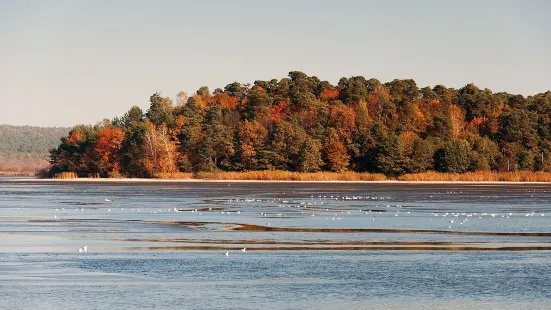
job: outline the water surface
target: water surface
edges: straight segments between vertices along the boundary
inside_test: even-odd
[[[528,309],[548,309],[551,305],[550,279],[551,247],[551,185],[542,184],[500,185],[491,184],[275,183],[63,183],[13,182],[0,180],[0,241],[0,309],[66,309],[83,308],[106,309],[148,308],[231,309],[363,309],[367,308]],[[77,248],[88,245],[89,253],[78,253]]]

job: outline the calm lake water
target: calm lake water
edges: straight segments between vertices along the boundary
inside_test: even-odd
[[[15,182],[11,179],[0,179],[0,309],[133,309],[137,308],[178,309],[461,309],[551,309],[551,184],[495,185],[488,184],[282,183],[63,183]],[[87,245],[87,254],[76,251]]]

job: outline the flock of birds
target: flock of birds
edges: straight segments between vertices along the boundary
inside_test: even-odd
[[[86,246],[78,248],[78,252],[81,253],[89,252],[88,251],[88,247],[86,244]],[[227,251],[223,254],[227,257],[229,257],[229,251]],[[240,251],[244,253],[246,252],[246,248],[242,248]]]
[[[349,196],[345,195],[341,196],[337,195],[312,195],[308,198],[294,198],[290,197],[284,198],[262,199],[254,198],[240,198],[223,200],[231,204],[238,203],[251,203],[274,204],[268,207],[289,208],[301,209],[300,214],[306,213],[312,217],[318,216],[325,216],[325,220],[340,220],[348,215],[357,216],[362,214],[370,216],[371,221],[375,221],[378,216],[383,216],[388,220],[392,217],[397,217],[403,214],[411,214],[410,210],[405,211],[402,205],[382,205],[368,206],[364,208],[343,210],[339,208],[331,207],[327,207],[329,204],[327,200],[358,201],[379,201],[390,200],[392,197],[384,196]],[[502,213],[474,212],[431,212],[427,222],[433,222],[433,217],[447,218],[447,228],[451,230],[454,224],[459,225],[467,224],[469,220],[486,218],[504,218],[508,219],[514,216],[518,217],[522,216],[529,217],[538,216],[542,217],[546,215],[541,212],[536,213],[535,211],[523,213],[517,211],[514,215],[512,212]],[[222,215],[242,214],[242,210],[230,211],[210,208],[199,211],[198,209],[184,210],[174,207],[169,209],[161,209],[149,210],[150,213],[171,212],[183,212],[196,213],[203,216],[202,211],[207,212],[218,212]],[[270,211],[263,210],[263,212],[254,213],[258,214],[262,217],[279,217],[286,218],[288,213],[296,217],[297,211],[286,212]],[[79,253],[89,252],[87,246],[78,248]],[[439,219],[438,224],[441,228],[445,222]],[[130,211],[140,212],[139,208],[131,208]],[[103,200],[108,203],[113,202],[112,198]],[[226,251],[223,255],[229,256],[230,252]],[[242,248],[240,252],[246,252],[246,248]],[[77,211],[84,211],[84,208],[77,209]],[[111,212],[111,207],[105,211]],[[57,220],[57,214],[53,217]],[[287,194],[283,192],[283,197]],[[61,211],[66,211],[64,207]],[[267,226],[272,226],[269,222]]]

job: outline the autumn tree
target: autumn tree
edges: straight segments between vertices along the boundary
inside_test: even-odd
[[[238,147],[237,154],[239,161],[239,165],[245,170],[268,169],[270,164],[267,157],[268,150],[266,148],[266,140],[269,132],[259,123],[255,121],[249,122],[250,121],[245,121],[238,129]]]
[[[94,158],[96,158],[99,171],[100,176],[118,176],[120,173],[120,167],[121,151],[125,134],[124,130],[120,128],[107,127],[101,129],[97,134],[96,141],[93,148]]]
[[[176,172],[176,160],[177,158],[175,142],[170,137],[167,126],[164,123],[157,127],[147,119],[144,125],[145,125],[145,129],[143,142],[144,144],[143,148],[145,155],[144,165],[149,175],[168,174]]]
[[[338,135],[337,130],[333,128],[329,128],[325,141],[324,146],[324,150],[326,161],[325,161],[329,170],[339,172],[347,170],[349,163],[350,157],[344,144],[340,139]]]

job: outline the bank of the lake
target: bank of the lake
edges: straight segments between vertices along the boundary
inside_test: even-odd
[[[65,173],[57,175],[53,178],[25,179],[24,181],[34,182],[38,180],[43,181],[66,181],[89,182],[167,182],[171,183],[178,182],[296,182],[379,182],[397,183],[410,182],[414,183],[421,182],[437,182],[441,183],[458,182],[507,183],[544,183],[551,182],[551,172],[534,172],[526,171],[504,172],[483,172],[449,173],[428,172],[415,174],[409,174],[393,177],[389,177],[382,174],[347,172],[323,172],[307,173],[275,170],[277,171],[220,172],[178,173],[157,175],[153,178],[123,178],[119,177],[107,178],[80,178],[74,173]]]

